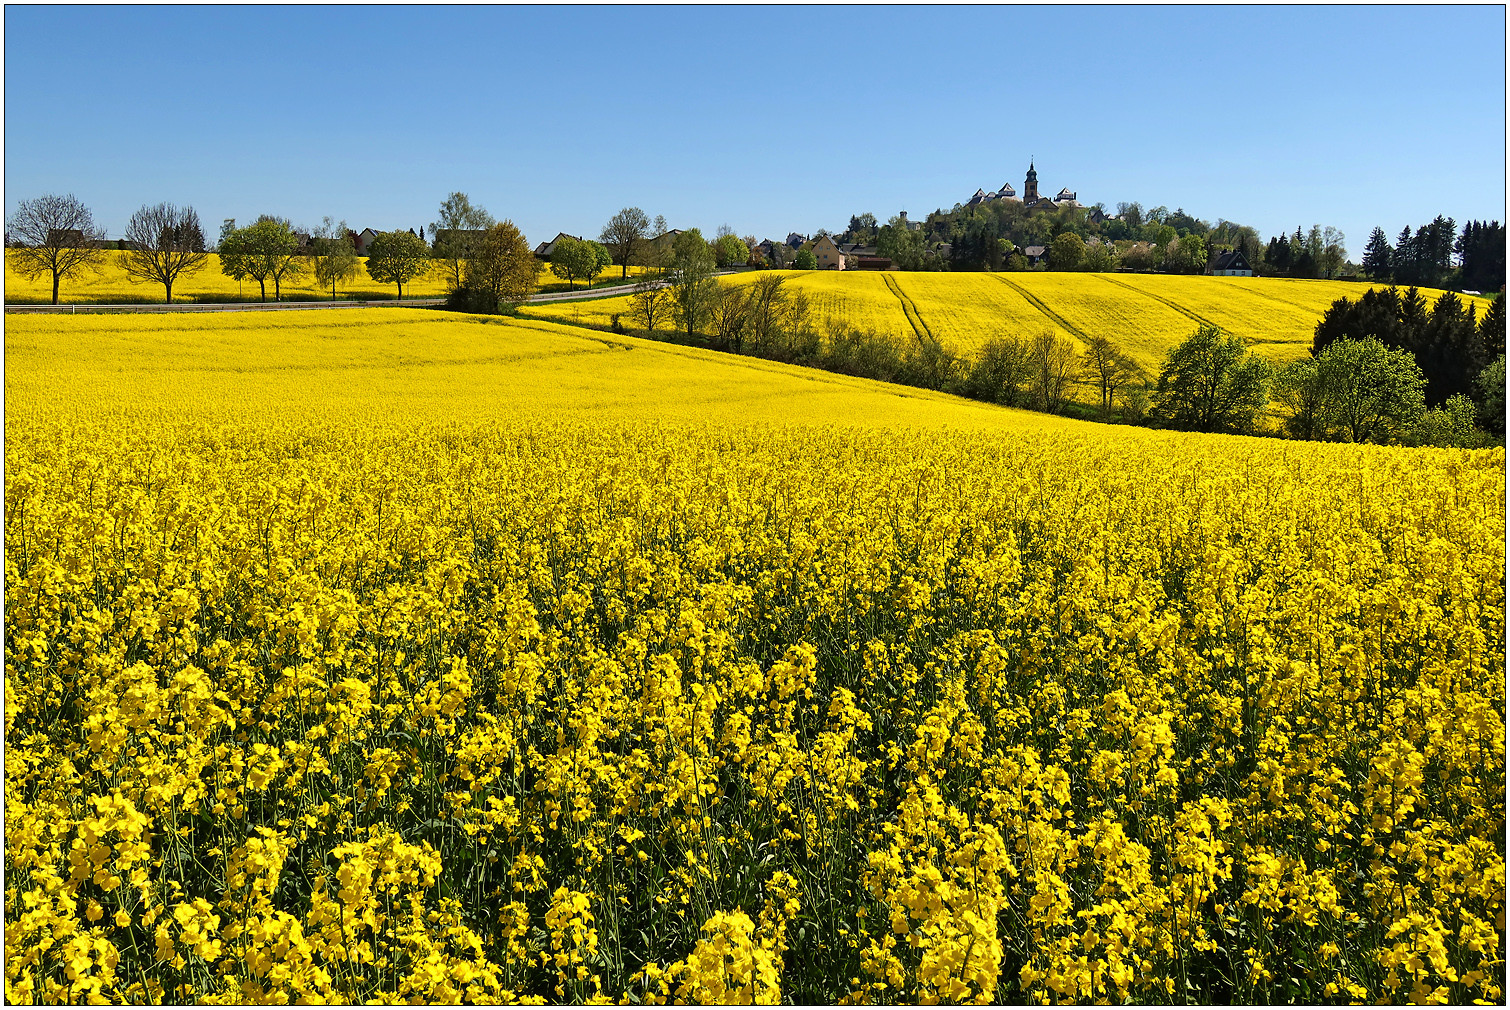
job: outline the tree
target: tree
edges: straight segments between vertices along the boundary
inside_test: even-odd
[[[662,281],[649,274],[641,274],[630,296],[633,316],[643,324],[645,330],[654,331],[658,322],[663,322],[670,309],[671,293]]]
[[[94,224],[90,210],[72,194],[64,196],[46,194],[35,199],[21,202],[7,222],[8,237],[13,246],[7,261],[22,276],[33,278],[51,275],[52,282],[52,304],[58,304],[62,279],[98,269],[104,260],[104,231]]]
[[[1025,387],[1030,385],[1034,372],[1031,343],[1015,337],[998,336],[990,339],[978,349],[963,382],[963,392],[975,399],[1016,407],[1027,407],[1028,399]]]
[[[1089,339],[1082,361],[1085,373],[1099,386],[1103,416],[1109,421],[1115,397],[1119,389],[1129,381],[1142,375],[1140,367],[1103,335],[1095,335]]]
[[[717,284],[715,294],[711,301],[709,313],[718,346],[740,352],[742,348],[751,308],[749,292],[743,287],[730,284]]]
[[[1200,236],[1189,234],[1182,237],[1177,238],[1166,244],[1165,251],[1165,269],[1180,273],[1198,273],[1204,270],[1208,259],[1205,243]]]
[[[1085,243],[1079,236],[1071,232],[1066,232],[1054,238],[1049,251],[1050,266],[1057,271],[1077,270],[1085,256]]]
[[[1475,384],[1479,395],[1479,416],[1484,423],[1487,430],[1503,436],[1505,432],[1505,399],[1506,385],[1504,352],[1502,352],[1480,372]]]
[[[867,212],[858,215],[852,215],[847,231],[848,241],[864,245],[868,245],[875,241],[878,229],[877,220],[873,213]]]
[[[329,286],[333,301],[336,296],[337,283],[348,281],[356,276],[360,263],[353,244],[348,237],[348,227],[345,221],[336,223],[327,215],[311,241],[314,276],[322,288]]]
[[[1029,342],[1029,360],[1031,367],[1031,392],[1039,408],[1047,413],[1057,413],[1066,398],[1069,384],[1076,374],[1076,357],[1073,344],[1049,331],[1043,331]]]
[[[238,280],[249,277],[258,281],[262,300],[266,301],[265,283],[269,278],[275,282],[275,299],[281,300],[281,280],[286,276],[296,276],[303,271],[305,264],[299,254],[299,242],[290,223],[284,219],[263,215],[252,225],[223,234],[220,243],[220,262],[222,273]]]
[[[817,265],[816,258],[811,249],[805,248],[798,250],[794,258],[793,264],[797,270],[811,270],[816,269]]]
[[[197,213],[191,206],[180,208],[168,202],[152,206],[144,206],[134,213],[126,228],[123,266],[132,281],[163,284],[165,288],[165,302],[171,302],[173,285],[180,276],[191,274],[202,268],[208,259],[203,234]]]
[[[1346,258],[1345,237],[1341,231],[1331,226],[1327,226],[1322,231],[1322,247],[1316,258],[1319,269],[1327,279],[1335,278]]]
[[[715,240],[714,247],[715,263],[720,268],[725,268],[744,265],[749,257],[749,247],[736,236],[731,233],[720,236]]]
[[[370,276],[380,283],[396,283],[400,300],[404,285],[428,272],[433,264],[426,243],[410,231],[381,232],[370,242],[367,269]]]
[[[1386,235],[1380,227],[1374,227],[1364,253],[1362,265],[1364,272],[1370,279],[1387,281],[1391,278],[1392,257],[1394,251],[1388,242]]]
[[[1327,435],[1327,410],[1328,402],[1325,377],[1319,372],[1316,358],[1309,357],[1293,362],[1277,372],[1273,384],[1273,394],[1288,414],[1284,421],[1284,429],[1293,438],[1311,440],[1325,439]]]
[[[449,287],[453,290],[463,285],[465,274],[465,263],[475,252],[484,232],[495,225],[494,219],[483,207],[472,205],[467,194],[452,191],[440,206],[437,221],[430,226],[434,243],[433,256],[443,265]]]
[[[750,308],[747,328],[751,342],[757,349],[768,348],[773,344],[780,326],[786,294],[784,289],[786,278],[778,273],[765,273],[756,278],[750,289]]]
[[[1203,324],[1193,335],[1169,352],[1161,368],[1156,393],[1159,416],[1172,423],[1205,432],[1226,431],[1248,432],[1254,429],[1259,415],[1266,406],[1271,369],[1267,362],[1247,352],[1241,340],[1234,336],[1225,337],[1217,327]]]
[[[1085,257],[1081,266],[1087,271],[1100,273],[1115,271],[1116,263],[1113,247],[1105,241],[1093,241],[1087,244]]]
[[[1503,292],[1495,295],[1479,324],[1479,339],[1486,357],[1505,354],[1505,298]]]
[[[1399,438],[1414,425],[1425,408],[1425,377],[1410,352],[1388,348],[1376,339],[1346,339],[1333,342],[1316,360],[1317,379],[1324,391],[1323,419],[1328,430],[1352,442],[1383,442]]]
[[[555,244],[551,254],[550,269],[555,276],[568,281],[569,289],[573,289],[575,279],[585,279],[590,283],[600,267],[596,244],[563,235]]]
[[[648,243],[650,223],[645,213],[639,207],[626,207],[616,214],[605,224],[600,235],[600,240],[622,268],[621,279],[627,279],[628,265],[639,264],[644,247]]]
[[[668,280],[670,285],[678,319],[689,337],[705,322],[718,286],[711,276],[715,267],[713,254],[698,228],[692,228],[675,237],[672,249],[672,258]]]
[[[537,263],[525,237],[511,221],[505,220],[487,229],[474,247],[472,258],[467,259],[464,286],[472,311],[497,312],[502,306],[519,304],[528,299],[535,289],[538,273]]]
[[[1503,288],[1506,281],[1506,242],[1505,229],[1496,221],[1488,222],[1471,221],[1466,224],[1454,247],[1460,258],[1461,268],[1460,279],[1464,290],[1491,291]]]

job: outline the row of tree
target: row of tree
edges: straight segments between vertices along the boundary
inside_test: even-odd
[[[340,287],[364,270],[378,283],[394,283],[401,298],[406,285],[440,267],[446,274],[451,290],[475,289],[482,297],[461,296],[462,303],[496,305],[520,302],[534,290],[538,265],[522,234],[508,221],[504,229],[463,193],[451,193],[441,205],[439,221],[431,225],[433,247],[411,229],[379,233],[370,241],[364,264],[346,222],[327,218],[307,235],[285,218],[267,214],[239,229],[234,218],[224,221],[215,248],[222,273],[238,282],[255,281],[264,302],[271,284],[273,299],[280,300],[285,282],[310,274],[335,299]],[[63,280],[100,269],[110,246],[88,207],[72,195],[48,195],[22,202],[7,223],[11,267],[24,276],[51,278],[53,304],[58,304]],[[121,248],[124,268],[131,279],[162,284],[167,302],[179,280],[205,267],[211,254],[195,208],[164,204],[142,207],[129,222]],[[594,241],[563,238],[555,244],[549,267],[571,287],[596,275],[612,262],[606,247]]]
[[[1372,279],[1401,284],[1459,288],[1476,291],[1494,291],[1504,288],[1506,277],[1506,237],[1504,227],[1498,222],[1469,221],[1458,234],[1453,218],[1439,216],[1413,233],[1409,226],[1405,227],[1392,246],[1382,228],[1375,227],[1366,246],[1362,266],[1366,275]]]
[[[91,211],[73,195],[46,195],[22,202],[7,222],[8,262],[20,275],[30,278],[50,277],[52,284],[52,304],[58,304],[62,280],[100,268],[105,256],[105,234],[94,222]],[[131,280],[163,284],[168,301],[178,277],[201,268],[208,256],[198,215],[193,208],[164,203],[141,207],[129,220],[122,243],[124,269]]]

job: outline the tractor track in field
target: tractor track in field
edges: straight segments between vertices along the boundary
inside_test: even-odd
[[[1081,340],[1087,342],[1091,339],[1089,335],[1056,312],[1035,295],[1019,284],[999,274],[992,275],[1018,293],[1043,314],[1058,325]]]
[[[1102,274],[1097,273],[1092,275],[1108,283],[1159,302],[1164,305],[1202,325],[1212,326],[1220,332],[1227,333],[1226,328],[1164,297],[1135,287]]]
[[[920,343],[926,343],[927,341],[938,342],[924,320],[912,299],[902,291],[897,281],[888,274],[883,272],[882,277],[888,288],[899,300],[905,316],[912,327]]]

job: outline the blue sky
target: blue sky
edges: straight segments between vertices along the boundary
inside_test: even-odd
[[[114,237],[139,205],[166,200],[195,206],[212,236],[225,216],[246,222],[264,211],[314,225],[327,213],[360,229],[428,226],[447,192],[461,190],[537,242],[560,231],[595,236],[608,216],[627,204],[710,234],[721,223],[761,237],[845,226],[852,212],[923,214],[1008,182],[1019,188],[1030,156],[1048,193],[1070,186],[1084,203],[1130,200],[1253,225],[1265,236],[1315,222],[1342,227],[1355,260],[1376,223],[1391,235],[1437,215],[1505,220],[1505,17],[1503,8],[874,8],[860,7],[580,8],[7,8],[5,14],[5,211],[42,192],[75,192]]]

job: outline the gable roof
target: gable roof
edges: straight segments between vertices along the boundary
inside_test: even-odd
[[[1211,270],[1252,269],[1242,250],[1229,250],[1219,254],[1211,264]]]

